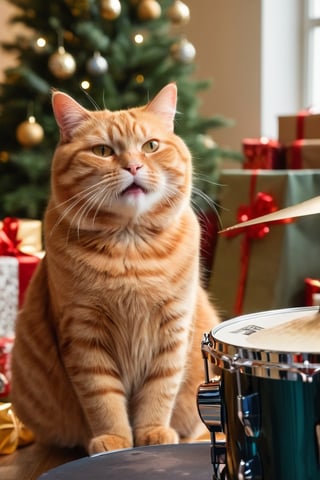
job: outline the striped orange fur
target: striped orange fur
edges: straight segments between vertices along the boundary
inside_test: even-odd
[[[18,318],[12,364],[12,398],[17,414],[35,433],[39,441],[63,446],[83,445],[90,454],[133,446],[187,441],[201,433],[201,424],[196,406],[196,391],[204,376],[200,346],[202,335],[218,323],[218,316],[199,283],[199,226],[190,204],[192,173],[191,156],[184,142],[174,134],[173,127],[176,104],[176,86],[170,83],[146,106],[117,112],[86,110],[67,95],[60,92],[53,93],[53,109],[62,137],[53,158],[51,192],[44,223],[46,254],[30,284],[24,306]]]

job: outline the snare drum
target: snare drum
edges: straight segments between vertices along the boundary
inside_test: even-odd
[[[202,352],[204,357],[206,382],[199,387],[198,396],[199,414],[211,433],[212,443],[212,460],[217,478],[226,478],[230,480],[320,480],[320,315],[317,307],[304,307],[246,315],[224,322],[203,337]],[[209,375],[210,363],[221,373],[219,381],[211,381]],[[223,446],[218,439],[222,428],[226,441]],[[224,473],[220,474],[222,467],[219,463],[225,463]]]

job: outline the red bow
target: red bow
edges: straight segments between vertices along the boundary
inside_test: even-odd
[[[268,214],[278,210],[278,208],[274,199],[271,195],[263,192],[258,192],[251,205],[242,205],[238,208],[237,215],[237,223],[243,222]],[[246,236],[250,239],[260,239],[264,237],[269,233],[270,229],[265,223],[255,225],[248,227],[240,228],[232,230],[225,232],[225,235],[229,237],[233,237],[241,233],[245,233]]]
[[[16,256],[20,254],[18,246],[21,242],[17,237],[19,225],[18,219],[9,217],[6,217],[3,221],[3,226],[1,231],[0,229],[0,256]]]

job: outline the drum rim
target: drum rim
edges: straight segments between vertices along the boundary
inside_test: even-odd
[[[273,370],[272,378],[285,378],[284,372],[289,372],[288,379],[296,379],[291,377],[296,376],[303,381],[312,382],[314,376],[319,374],[320,370],[320,352],[314,352],[299,351],[291,350],[281,351],[274,349],[264,349],[248,346],[239,346],[216,338],[217,333],[230,325],[237,325],[242,323],[244,319],[248,320],[274,315],[293,313],[313,312],[316,313],[320,310],[318,306],[313,307],[298,307],[272,310],[241,315],[229,320],[225,321],[213,328],[207,336],[207,342],[203,342],[202,348],[215,358],[217,365],[223,369],[234,370],[239,370],[257,376],[270,378],[270,371]],[[274,376],[275,370],[279,372]]]

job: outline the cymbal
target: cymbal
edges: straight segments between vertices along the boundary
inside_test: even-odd
[[[226,228],[220,231],[219,233],[223,233],[232,230],[240,228],[248,227],[254,225],[262,223],[267,223],[276,221],[286,219],[316,214],[320,214],[320,196],[317,196],[310,199],[295,205],[279,210],[275,212],[246,221]]]
[[[320,353],[319,335],[320,331],[320,313],[317,313],[310,317],[301,317],[284,323],[274,327],[264,329],[254,333],[249,339],[249,343],[253,342],[256,348],[278,350],[280,351],[289,344],[292,351],[299,352]]]

